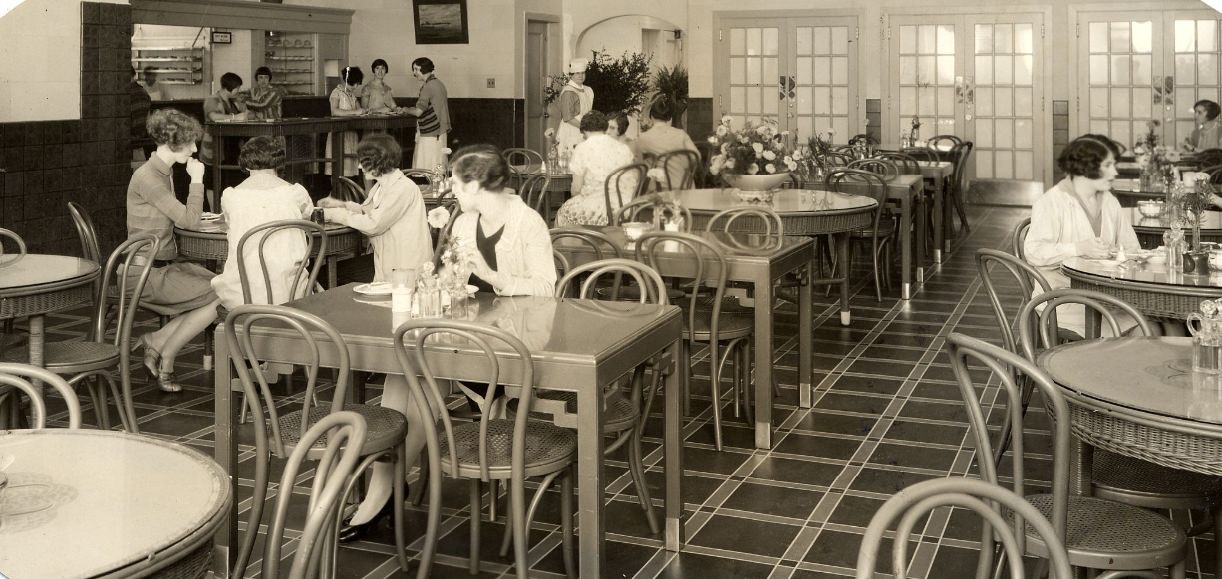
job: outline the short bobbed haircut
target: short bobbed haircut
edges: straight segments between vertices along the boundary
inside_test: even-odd
[[[281,140],[267,136],[257,136],[247,141],[241,148],[239,158],[239,163],[242,168],[248,170],[280,169],[285,163],[286,153]]]
[[[453,174],[463,182],[477,182],[482,189],[490,191],[500,191],[507,182],[509,174],[509,168],[499,148],[491,144],[476,144],[461,148],[452,156],[451,166]]]
[[[608,120],[606,115],[599,111],[595,110],[591,110],[582,116],[580,123],[580,130],[584,132],[606,132],[608,125]]]
[[[256,69],[254,76],[256,77],[256,79],[260,76],[266,76],[270,79],[274,77],[270,68],[266,66],[261,66]]]
[[[241,87],[243,83],[243,79],[235,73],[227,72],[221,76],[220,81],[222,88],[228,91],[232,91]]]
[[[609,118],[609,120],[616,120],[616,136],[622,137],[627,131],[629,124],[629,119],[626,113],[619,112]]]
[[[378,58],[373,61],[371,65],[371,71],[375,71],[379,67],[384,68],[389,74],[389,68],[387,63],[384,59]]]
[[[1207,119],[1211,121],[1217,118],[1222,111],[1222,107],[1217,103],[1211,100],[1205,99],[1197,101],[1194,105],[1194,110],[1199,107],[1204,107]]]
[[[168,108],[154,111],[148,116],[146,127],[148,134],[157,145],[168,145],[173,151],[179,151],[197,141],[202,137],[203,132],[201,124],[194,118],[176,109]]]
[[[363,169],[375,177],[387,174],[395,170],[400,164],[402,153],[401,147],[388,133],[371,134],[357,144],[357,157]]]
[[[420,72],[427,74],[433,73],[435,69],[433,61],[426,57],[420,57],[413,60],[412,66],[419,68]]]
[[[347,85],[354,86],[361,84],[363,81],[363,73],[360,67],[352,66],[348,66],[343,69],[341,75]]]
[[[1068,176],[1073,177],[1080,176],[1090,179],[1098,179],[1102,176],[1101,169],[1103,163],[1110,154],[1114,160],[1119,158],[1121,152],[1119,146],[1107,136],[1095,134],[1085,134],[1075,139],[1066,146],[1057,159],[1057,167]]]
[[[649,113],[651,118],[667,122],[673,120],[674,106],[670,99],[666,98],[659,98],[654,100],[650,108]]]

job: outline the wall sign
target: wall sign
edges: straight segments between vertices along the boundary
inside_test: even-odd
[[[231,44],[232,40],[232,32],[213,31],[211,34],[211,42],[214,44]]]

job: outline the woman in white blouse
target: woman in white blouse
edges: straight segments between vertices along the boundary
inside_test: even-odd
[[[1072,141],[1057,159],[1058,166],[1067,176],[1043,195],[1033,206],[1031,224],[1024,246],[1027,261],[1041,271],[1052,289],[1069,287],[1069,279],[1058,269],[1062,262],[1071,257],[1107,259],[1118,246],[1129,252],[1139,250],[1140,246],[1128,216],[1110,190],[1112,182],[1117,177],[1116,160],[1120,153],[1115,143],[1105,136],[1086,134]],[[1085,326],[1084,310],[1077,307],[1058,308],[1058,326],[1084,335]],[[1132,326],[1134,321],[1117,320],[1124,325]]]

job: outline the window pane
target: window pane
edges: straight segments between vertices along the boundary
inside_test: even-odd
[[[811,117],[798,117],[798,135],[813,135],[813,125]]]
[[[995,153],[995,177],[999,179],[1008,179],[1013,178],[1013,152],[1008,150],[997,150]]]
[[[1197,83],[1201,85],[1214,85],[1218,84],[1218,62],[1216,54],[1202,53],[1197,53]]]
[[[1110,52],[1130,52],[1130,31],[1128,22],[1112,22],[1109,27],[1110,39]]]
[[[730,32],[730,53],[734,55],[740,55],[745,54],[746,34],[745,30],[740,28],[733,28]]]
[[[1151,55],[1146,54],[1132,56],[1132,85],[1150,86],[1152,82]]]
[[[917,51],[917,35],[916,26],[900,26],[900,54],[915,54]]]
[[[1000,117],[1007,117],[1013,115],[1013,92],[1011,88],[1003,88],[999,87],[995,89],[995,116]]]
[[[778,55],[779,31],[777,28],[767,28],[763,30],[763,55]]]
[[[814,110],[813,99],[813,88],[809,86],[800,86],[796,88],[796,109],[799,115],[808,115],[813,114]]]
[[[918,62],[918,84],[932,83],[936,81],[935,68],[936,56],[920,56]]]
[[[1192,52],[1196,50],[1195,32],[1196,32],[1195,22],[1192,20],[1176,20],[1174,27],[1174,48],[1175,52]]]
[[[900,92],[900,114],[911,116],[916,112],[917,108],[916,87],[901,87]]]
[[[1153,44],[1153,29],[1152,22],[1148,21],[1142,22],[1132,22],[1132,52],[1137,53],[1151,53]]]
[[[1014,109],[1014,115],[1020,117],[1030,117],[1033,113],[1033,90],[1030,88],[1014,88],[1014,95],[1015,102]]]
[[[936,27],[933,25],[920,25],[918,28],[918,52],[921,54],[934,54],[936,51]]]
[[[831,73],[830,69],[831,65],[830,58],[826,57],[817,57],[813,59],[814,63],[814,84],[821,85],[826,85],[831,83]]]
[[[843,56],[831,57],[832,71],[832,83],[838,85],[845,85],[849,84],[848,71],[848,58]]]
[[[954,27],[951,25],[939,25],[937,33],[937,53],[943,55],[951,55],[955,54],[955,46]]]
[[[1016,119],[1014,127],[1014,147],[1020,149],[1029,149],[1033,147],[1032,136],[1032,125],[1030,119]]]
[[[998,53],[1008,54],[1013,52],[1014,45],[1013,40],[1013,26],[1010,24],[999,24],[995,26],[994,43],[994,51]]]
[[[1028,54],[1014,57],[1014,85],[1031,86],[1033,78],[1033,55]]]
[[[762,81],[765,86],[770,85],[777,86],[772,83],[779,83],[780,77],[778,70],[778,58],[763,58],[763,77]]]
[[[1132,109],[1132,114],[1134,118],[1145,119],[1151,118],[1152,114],[1152,103],[1151,105],[1152,92],[1150,88],[1140,87],[1132,88],[1132,97],[1131,101]]]
[[[917,81],[917,57],[913,56],[900,56],[900,84],[905,85],[914,85]]]
[[[1130,89],[1126,88],[1111,88],[1111,94],[1110,111],[1112,117],[1128,117],[1130,114]]]
[[[761,58],[747,58],[747,84],[757,85],[761,83]]]
[[[778,91],[765,88],[762,89],[762,95],[763,113],[767,115],[777,115],[779,105],[788,106],[788,102],[780,100]]]
[[[1020,23],[1014,25],[1014,52],[1017,54],[1034,54],[1033,25],[1028,23]]]
[[[843,115],[848,114],[849,105],[848,96],[848,91],[846,87],[832,87],[832,114],[837,115]]]
[[[977,148],[991,148],[994,146],[993,125],[992,120],[982,120],[976,123],[976,144]]]
[[[1213,52],[1218,50],[1218,43],[1217,20],[1201,20],[1196,22],[1197,30],[1197,34],[1196,38],[1197,44],[1197,50],[1200,52]]]
[[[746,49],[748,54],[755,55],[759,55],[761,52],[762,40],[762,33],[760,28],[749,28],[747,31],[747,38]]]
[[[1029,151],[1020,151],[1014,152],[1014,174],[1012,178],[1028,180],[1034,179],[1033,162],[1033,153]]]
[[[934,116],[936,113],[936,95],[933,87],[921,87],[918,91],[918,111],[921,116]]]
[[[811,27],[800,27],[796,29],[796,53],[799,55],[808,55],[812,54],[813,44]]]
[[[1122,143],[1129,143],[1133,142],[1131,137],[1132,133],[1132,123],[1126,120],[1121,120],[1117,121],[1111,121],[1109,127],[1107,134],[1112,138]]]
[[[1110,84],[1115,85],[1130,85],[1130,57],[1127,55],[1110,55],[1110,73],[1111,75]]]
[[[939,114],[952,114],[955,105],[954,86],[946,86],[937,88],[938,108]]]
[[[1108,55],[1090,55],[1089,60],[1089,83],[1093,86],[1106,86],[1108,83]]]
[[[993,44],[993,26],[989,24],[977,24],[975,27],[975,48],[974,50],[976,54],[987,54],[992,52]]]
[[[830,87],[820,86],[814,87],[814,113],[820,115],[827,115],[831,113],[831,91]]]
[[[1175,54],[1175,67],[1176,83],[1180,85],[1189,85],[1196,84],[1196,67],[1195,54]]]
[[[1091,22],[1088,27],[1089,52],[1094,53],[1107,53],[1108,27],[1106,22]]]
[[[742,87],[732,87],[730,90],[730,111],[737,113],[745,112],[746,107],[746,89]]]
[[[937,56],[937,84],[946,85],[953,85],[955,81],[954,76],[955,58],[952,54],[951,56]]]
[[[978,87],[975,96],[975,108],[977,117],[989,117],[993,115],[994,92],[992,88],[986,87]]]
[[[826,27],[815,27],[814,31],[813,46],[814,54],[818,54],[822,55],[830,53],[831,40],[830,29]]]
[[[985,151],[977,149],[974,153],[977,158],[977,178],[994,178],[993,163],[993,155],[992,151]]]
[[[1091,88],[1089,92],[1090,97],[1089,108],[1089,113],[1092,118],[1104,118],[1108,117],[1108,89],[1104,88]]]
[[[745,59],[739,58],[730,58],[730,83],[740,85],[745,84],[746,80],[745,63]]]
[[[1000,85],[1010,85],[1013,81],[1013,57],[1008,55],[995,57],[995,67],[994,71],[995,79],[995,84]]]
[[[834,27],[831,29],[832,43],[832,54],[848,54],[848,31],[847,27]]]
[[[812,58],[808,57],[798,57],[796,60],[796,70],[794,75],[795,81],[798,85],[808,85],[812,84],[813,67]]]
[[[761,109],[760,89],[752,88],[748,90],[747,97],[747,103],[746,110],[748,114],[757,115],[760,113]]]
[[[975,71],[976,81],[978,85],[990,85],[994,84],[992,67],[993,63],[993,57],[989,56],[977,56],[975,59]]]

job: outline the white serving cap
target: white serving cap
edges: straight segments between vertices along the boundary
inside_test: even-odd
[[[568,74],[584,73],[587,69],[589,64],[589,59],[583,58],[575,58],[570,61],[568,68]]]

